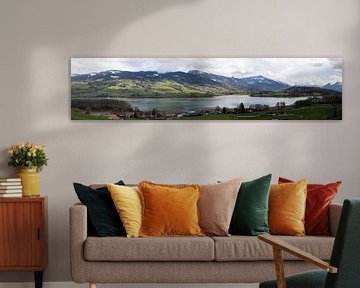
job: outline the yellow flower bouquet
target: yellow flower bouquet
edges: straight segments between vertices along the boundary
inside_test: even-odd
[[[42,169],[42,167],[47,165],[48,158],[47,158],[45,153],[46,147],[42,145],[35,144],[27,142],[29,143],[22,143],[9,146],[8,152],[10,156],[10,161],[8,162],[8,166],[19,167],[35,167],[39,173]]]

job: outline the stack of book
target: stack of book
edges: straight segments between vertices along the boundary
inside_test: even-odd
[[[22,197],[22,190],[21,179],[19,178],[0,178],[0,198],[11,197]]]

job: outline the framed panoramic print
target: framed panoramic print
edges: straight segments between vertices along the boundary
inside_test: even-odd
[[[337,58],[71,58],[71,120],[227,120],[342,120],[342,58]]]

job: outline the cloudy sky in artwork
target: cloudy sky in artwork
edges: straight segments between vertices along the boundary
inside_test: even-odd
[[[156,71],[160,73],[179,71],[199,70],[220,75],[239,78],[261,75],[278,81],[282,81],[292,85],[317,85],[321,86],[329,83],[342,82],[342,58],[71,58],[71,74],[83,74],[99,72],[109,70],[136,71]]]

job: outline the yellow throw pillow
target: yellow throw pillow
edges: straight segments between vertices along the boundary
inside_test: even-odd
[[[200,185],[191,185],[177,186],[156,184],[148,181],[144,181],[139,184],[139,188],[141,192],[143,211],[141,228],[140,233],[141,236],[191,236],[204,236],[198,223],[199,221],[197,204],[200,194]]]
[[[305,232],[304,222],[307,192],[307,179],[303,179],[295,183],[275,184],[270,187],[269,203],[269,226],[271,235],[272,234],[303,236]]]
[[[107,187],[110,192],[116,208],[127,234],[127,237],[139,237],[139,233],[141,225],[141,218],[142,208],[140,192],[138,187],[134,187],[122,186],[112,184],[108,184]]]

